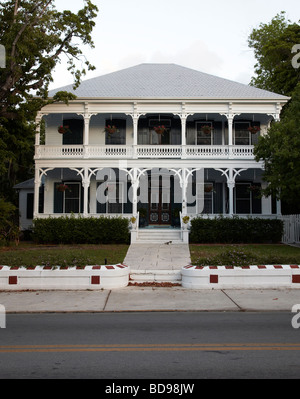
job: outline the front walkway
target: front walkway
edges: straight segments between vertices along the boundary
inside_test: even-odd
[[[183,267],[191,263],[189,245],[187,244],[144,244],[138,243],[140,244],[131,244],[125,257],[124,264],[135,270],[179,270]]]

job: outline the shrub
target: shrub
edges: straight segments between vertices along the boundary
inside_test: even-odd
[[[191,221],[190,243],[268,243],[266,242],[276,243],[281,241],[283,232],[283,221],[275,219],[249,218],[243,218],[235,217],[231,218],[217,217],[213,219],[205,219],[198,217]]]
[[[2,198],[0,198],[0,244],[4,244],[6,245],[11,241],[19,241],[19,228],[17,222],[17,211],[16,207],[12,204],[6,201]]]
[[[128,219],[120,217],[111,218],[107,218],[104,216],[97,218],[92,217],[86,218],[73,216],[64,216],[57,218],[50,217],[46,219],[35,219],[33,223],[33,238],[37,243],[44,244],[98,244],[121,243],[129,243],[129,223]]]

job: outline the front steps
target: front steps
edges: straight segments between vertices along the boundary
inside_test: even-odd
[[[136,243],[146,243],[169,244],[176,244],[183,243],[182,234],[180,229],[164,228],[152,228],[146,229],[140,228],[137,234]]]

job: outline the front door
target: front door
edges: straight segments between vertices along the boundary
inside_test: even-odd
[[[161,176],[156,180],[152,181],[149,178],[149,225],[167,225],[171,224],[171,206],[170,187],[163,187],[162,180]]]

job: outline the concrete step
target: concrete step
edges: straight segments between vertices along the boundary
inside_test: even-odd
[[[182,277],[180,270],[131,270],[129,282],[134,284],[153,283],[164,283],[181,284]]]
[[[180,230],[164,229],[146,229],[148,230],[139,229],[138,234],[137,242],[161,243],[182,243],[181,232]]]

